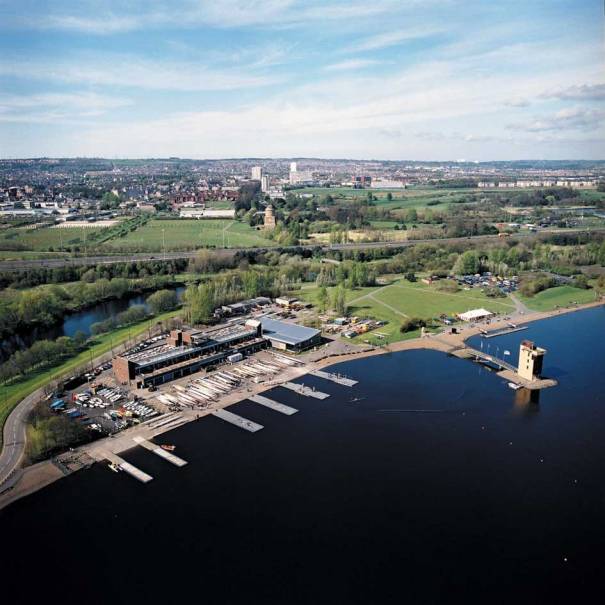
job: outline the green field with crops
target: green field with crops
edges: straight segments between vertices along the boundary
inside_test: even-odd
[[[207,247],[264,247],[274,245],[272,241],[265,237],[262,230],[257,230],[246,223],[233,220],[218,219],[214,220],[175,219],[173,220],[152,220],[123,237],[115,238],[105,243],[103,248],[129,251],[154,252],[167,251],[174,251]]]
[[[42,227],[34,229],[14,228],[4,231],[0,237],[0,249],[8,250],[12,250],[15,245],[24,246],[26,250],[39,251],[59,250],[62,248],[74,246],[84,246],[91,236],[99,234],[105,231],[108,227],[70,227],[62,228]]]

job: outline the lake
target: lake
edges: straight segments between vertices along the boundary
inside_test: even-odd
[[[401,352],[342,363],[332,368],[361,381],[351,389],[308,375],[302,381],[332,395],[322,402],[279,388],[268,396],[300,410],[289,418],[247,401],[228,408],[266,427],[257,433],[250,434],[211,416],[164,435],[160,442],[173,443],[189,465],[179,470],[139,447],[124,454],[126,459],[155,477],[147,486],[100,465],[68,477],[0,512],[2,589],[7,602],[166,603],[256,604],[507,603],[585,602],[602,584],[602,549],[605,540],[603,462],[605,458],[605,361],[601,340],[605,332],[605,310],[601,307],[532,324],[527,330],[488,341],[515,353],[521,340],[529,338],[547,349],[544,374],[558,378],[560,385],[542,392],[538,402],[530,402],[485,367],[431,350]]]

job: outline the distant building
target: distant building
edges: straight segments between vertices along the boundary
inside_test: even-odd
[[[297,172],[297,162],[291,162],[290,165],[290,172]]]
[[[267,229],[274,229],[276,226],[276,219],[274,213],[273,207],[269,204],[265,209],[264,218],[264,227]]]
[[[263,171],[261,166],[253,166],[251,169],[251,179],[254,180],[261,180],[263,175]]]
[[[370,187],[373,189],[385,188],[388,189],[398,189],[405,188],[405,183],[402,181],[393,180],[385,179],[377,179],[371,181]]]
[[[543,363],[543,358],[546,350],[535,345],[532,341],[524,340],[520,346],[518,368],[518,375],[522,378],[531,381],[539,378],[542,371]]]
[[[197,207],[184,207],[180,209],[179,216],[183,218],[212,219],[231,219],[235,218],[235,209],[212,209]]]
[[[261,192],[266,193],[269,191],[270,185],[270,180],[268,175],[261,175]]]
[[[289,175],[289,180],[290,184],[294,185],[299,184],[312,183],[314,179],[313,173],[310,171],[291,171]]]

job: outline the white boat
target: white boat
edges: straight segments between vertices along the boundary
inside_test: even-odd
[[[518,389],[522,388],[522,385],[517,384],[510,382],[508,382],[508,387],[514,390],[518,390]]]

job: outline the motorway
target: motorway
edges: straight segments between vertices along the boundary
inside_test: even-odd
[[[57,268],[67,266],[114,264],[139,261],[187,259],[195,258],[200,250],[178,252],[134,253],[126,255],[104,255],[26,260],[10,260],[0,261],[0,271],[15,271],[40,268]],[[312,250],[330,251],[359,250],[381,248],[402,248],[419,244],[447,244],[472,241],[479,243],[493,241],[502,241],[498,235],[480,235],[476,236],[434,239],[422,239],[399,242],[374,242],[339,244],[334,244],[325,246],[311,245],[304,245],[292,247],[275,247],[281,251]],[[201,248],[207,250],[236,253],[257,250],[257,248]],[[528,232],[511,235],[507,240],[519,241],[540,234]],[[568,229],[559,233],[574,233],[587,232],[587,229]],[[605,229],[591,229],[590,233],[605,232]],[[539,233],[553,233],[557,232],[544,230]]]

